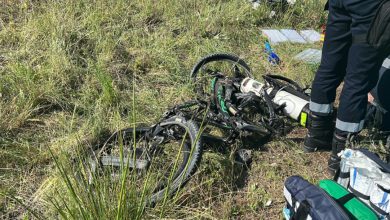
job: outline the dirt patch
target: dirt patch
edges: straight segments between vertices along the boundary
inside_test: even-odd
[[[322,179],[331,178],[327,172],[327,160],[330,152],[303,153],[300,144],[294,141],[287,140],[285,141],[277,141],[270,143],[265,152],[255,152],[252,167],[248,173],[247,187],[243,188],[242,193],[238,192],[235,199],[241,206],[249,208],[250,212],[241,212],[243,219],[252,219],[256,218],[267,219],[280,219],[282,208],[285,203],[283,195],[283,183],[286,178],[293,175],[299,175],[314,183]],[[304,132],[300,129],[291,133],[298,138],[303,138]],[[298,133],[298,135],[293,134]]]

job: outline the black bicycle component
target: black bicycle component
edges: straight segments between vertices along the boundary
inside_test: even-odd
[[[299,92],[304,92],[304,90],[299,84],[292,80],[283,76],[279,75],[268,74],[263,76],[263,78],[267,81],[275,83],[273,85],[280,88],[281,87],[283,86],[277,80],[284,82],[288,84],[289,84],[294,87],[294,89],[298,91]]]
[[[111,166],[120,167],[123,160],[124,161],[128,161],[128,166],[129,168],[142,169],[146,169],[150,164],[150,160],[148,159],[141,159],[137,157],[136,158],[135,163],[131,158],[127,157],[123,158],[121,162],[121,159],[119,158],[120,157],[108,155],[110,156],[101,156],[100,161],[102,166]]]
[[[201,59],[193,68],[190,74],[191,79],[195,85],[195,91],[199,99],[206,100],[211,96],[210,91],[210,85],[213,90],[213,85],[212,81],[216,78],[228,77],[233,78],[243,78],[248,77],[253,78],[251,71],[247,63],[235,55],[223,53],[214,53],[216,54],[211,54]]]
[[[273,88],[269,95],[273,98],[275,95],[279,90],[283,90],[289,93],[308,101],[310,100],[310,96],[306,93],[307,88],[302,88],[299,84],[292,80],[283,76],[267,74],[263,76],[264,79],[266,83],[267,83]]]
[[[121,167],[137,170],[137,184],[151,188],[151,196],[147,199],[147,203],[153,204],[163,198],[167,192],[169,195],[177,191],[188,179],[194,172],[200,160],[202,151],[202,140],[199,134],[199,129],[195,122],[179,116],[174,116],[163,120],[159,123],[149,128],[127,128],[114,133],[106,142],[103,146],[94,152],[90,160],[90,166],[96,175],[98,169],[103,172],[108,171],[113,175],[119,172]]]
[[[233,76],[237,78],[241,76],[253,78],[250,68],[246,62],[237,56],[235,55],[224,53],[214,53],[216,54],[211,54],[201,59],[193,68],[191,72],[190,76],[192,80],[195,80],[201,68],[205,68],[205,66],[209,63],[219,61],[228,61],[235,65],[233,65],[235,75]],[[243,67],[244,71],[244,73],[240,72],[238,68],[238,66],[239,66]]]
[[[212,54],[201,59],[194,67],[190,75],[195,84],[195,88],[198,95],[198,99],[209,103],[209,113],[208,122],[210,125],[223,124],[222,128],[229,128],[236,131],[231,133],[236,133],[247,132],[262,136],[266,136],[272,134],[280,134],[284,132],[284,121],[276,114],[281,113],[285,105],[277,105],[272,102],[272,98],[264,89],[257,94],[249,92],[241,92],[242,84],[253,78],[249,66],[242,60],[238,56],[229,54]],[[303,91],[303,89],[296,83],[286,78],[274,75],[270,75],[265,77],[270,82],[267,86],[279,89],[289,87],[297,91]],[[221,70],[222,63],[228,65],[227,69]],[[210,69],[210,67],[216,67],[216,69]],[[208,78],[208,80],[203,79]]]

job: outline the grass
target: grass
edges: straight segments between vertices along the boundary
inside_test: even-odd
[[[320,48],[321,44],[307,45],[283,44],[274,47],[283,62],[279,67],[270,66],[263,52],[263,38],[260,33],[261,28],[274,28],[319,29],[325,21],[326,13],[322,11],[324,1],[298,1],[295,6],[283,8],[264,4],[256,10],[245,0],[160,1],[146,0],[135,1],[115,0],[82,0],[45,1],[23,0],[18,1],[4,0],[0,3],[0,193],[0,217],[6,219],[34,217],[32,212],[43,218],[95,219],[176,218],[196,218],[217,219],[221,218],[272,219],[281,218],[281,209],[283,205],[282,188],[284,179],[289,175],[299,174],[314,182],[326,177],[325,168],[327,153],[303,154],[298,139],[303,137],[303,130],[296,130],[288,137],[273,141],[255,151],[252,165],[249,171],[235,162],[232,149],[240,147],[239,143],[222,153],[210,148],[205,151],[199,169],[180,193],[153,208],[142,207],[142,201],[132,193],[133,184],[123,175],[121,184],[115,185],[103,177],[99,182],[99,190],[93,189],[87,184],[78,184],[73,173],[75,166],[71,159],[83,157],[83,152],[102,141],[106,134],[122,128],[142,124],[150,125],[158,121],[165,109],[193,97],[188,80],[190,70],[198,59],[212,52],[229,52],[237,54],[250,64],[256,79],[265,73],[278,73],[294,79],[304,85],[310,84],[317,66],[304,64],[292,59],[295,54],[309,47]],[[276,11],[275,18],[268,17],[272,10]]]

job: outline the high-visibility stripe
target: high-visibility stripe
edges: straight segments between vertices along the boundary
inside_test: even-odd
[[[300,118],[300,122],[301,126],[306,127],[308,115],[307,113],[303,111],[301,114]]]
[[[382,65],[382,67],[387,68],[385,69],[390,69],[390,58],[386,58]]]
[[[323,113],[327,114],[331,113],[333,108],[333,104],[332,103],[330,104],[319,104],[312,101],[310,101],[309,108],[312,112],[319,113]]]
[[[336,121],[336,128],[342,131],[351,132],[360,132],[363,128],[364,124],[364,120],[360,121],[362,122],[357,123],[345,122],[338,119]]]

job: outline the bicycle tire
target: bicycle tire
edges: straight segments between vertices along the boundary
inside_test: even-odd
[[[111,154],[112,149],[106,148],[108,145],[117,141],[119,136],[127,133],[130,134],[135,134],[137,140],[143,138],[151,140],[159,135],[165,129],[169,129],[170,127],[177,126],[185,130],[189,141],[183,141],[182,147],[185,149],[181,153],[183,157],[179,164],[178,168],[172,176],[171,181],[166,185],[163,188],[160,183],[156,183],[157,187],[153,191],[145,200],[147,205],[152,206],[163,199],[166,195],[171,196],[185,184],[196,170],[202,155],[202,147],[203,145],[201,137],[199,133],[199,128],[195,122],[191,120],[187,120],[183,117],[179,116],[173,116],[163,120],[157,124],[151,127],[133,128],[129,128],[123,129],[112,134],[107,140],[103,147],[98,149],[96,154],[94,155],[100,169],[106,169],[102,164],[102,159],[103,152],[110,152]],[[176,160],[173,157],[172,161]],[[180,147],[176,148],[180,150]]]
[[[250,68],[246,62],[237,56],[232,54],[224,53],[215,53],[206,56],[200,59],[194,66],[190,74],[190,80],[194,83],[195,87],[195,93],[197,94],[198,98],[207,100],[209,95],[206,88],[209,88],[208,85],[212,80],[213,77],[214,79],[218,74],[220,78],[228,73],[224,72],[221,73],[219,67],[217,71],[213,70],[212,71],[200,76],[201,71],[200,70],[209,64],[214,63],[218,63],[220,64],[228,62],[233,64],[235,70],[229,70],[229,72],[234,71],[234,75],[239,73],[242,78],[248,77],[253,78]],[[233,77],[237,79],[237,76]],[[216,73],[217,75],[212,75]],[[236,72],[237,69],[239,72]]]
[[[243,67],[245,71],[245,76],[248,77],[253,78],[249,65],[246,62],[236,55],[232,54],[224,53],[214,53],[206,56],[200,59],[194,66],[190,74],[190,76],[192,80],[196,80],[197,75],[201,67],[209,63],[217,61],[227,61],[231,62],[236,63]]]
[[[168,119],[167,119],[160,123],[161,125],[178,124],[186,127],[192,143],[191,146],[191,153],[184,164],[188,164],[188,168],[181,167],[180,171],[180,175],[174,178],[171,188],[168,192],[169,196],[173,195],[176,191],[180,189],[189,179],[191,175],[195,172],[201,159],[203,149],[202,148],[203,145],[200,133],[199,128],[195,122],[191,120],[187,120],[180,116],[174,116]],[[148,202],[148,203],[153,204],[163,199],[168,189],[164,188],[164,189],[154,193]]]

